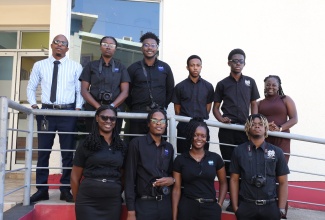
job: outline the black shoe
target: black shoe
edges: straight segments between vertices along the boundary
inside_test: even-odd
[[[30,203],[34,203],[42,200],[49,200],[49,195],[47,190],[38,190],[37,192],[33,194],[30,198]]]
[[[234,212],[234,210],[233,210],[231,202],[229,202],[229,204],[227,208],[226,207],[226,211],[230,212]]]
[[[60,198],[60,200],[65,200],[67,202],[73,203],[74,201],[73,197],[69,190],[63,190],[65,191],[61,191]]]

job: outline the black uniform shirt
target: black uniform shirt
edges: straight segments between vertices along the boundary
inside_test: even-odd
[[[180,115],[190,117],[202,117],[205,119],[209,119],[209,113],[207,112],[206,105],[213,102],[214,90],[212,84],[205,80],[200,77],[196,84],[188,76],[188,78],[177,84],[174,89],[173,97],[172,102],[176,104],[181,105]]]
[[[99,68],[100,60],[90,61],[84,68],[79,79],[81,81],[85,81],[91,84],[90,92],[94,98],[98,101],[98,95],[100,90],[112,93],[112,101],[114,101],[121,92],[120,84],[124,82],[130,82],[130,78],[127,71],[126,67],[118,61],[114,60],[114,66],[113,63],[113,59],[111,59],[108,66],[106,66],[105,62],[102,62],[102,71],[103,72],[99,73]]]
[[[239,195],[245,198],[255,200],[263,200],[272,199],[277,197],[276,188],[276,177],[289,174],[290,172],[285,159],[283,152],[280,148],[265,142],[257,149],[251,142],[247,142],[240,145],[234,149],[231,160],[229,171],[240,175],[241,181]],[[252,177],[255,175],[261,175],[266,177],[266,185],[259,188],[252,184]]]
[[[200,162],[198,162],[190,156],[189,152],[186,152],[179,156],[175,159],[174,164],[173,170],[181,174],[182,180],[182,186],[184,186],[182,191],[182,195],[192,198],[199,198],[212,199],[216,198],[216,193],[214,183],[216,175],[216,172],[224,166],[224,163],[220,155],[213,152],[205,151],[205,155]]]
[[[221,109],[223,113],[223,117],[227,117],[231,119],[232,123],[245,124],[246,120],[249,115],[250,102],[256,100],[260,98],[258,90],[256,85],[255,80],[247,76],[241,75],[241,76],[238,82],[230,75],[219,82],[217,84],[214,97],[214,102],[222,103]]]
[[[150,106],[151,102],[148,85],[150,87],[154,102],[160,106],[167,108],[172,99],[172,95],[174,87],[174,79],[172,71],[169,65],[166,63],[157,59],[156,60],[153,66],[147,66],[144,61],[138,61],[134,63],[127,69],[131,79],[129,96],[127,102],[132,111],[143,110],[148,106]],[[147,78],[144,73],[142,66],[142,62],[143,62],[147,73]]]
[[[129,147],[126,165],[126,169],[125,192],[126,204],[129,211],[135,210],[135,198],[141,196],[145,195],[152,196],[152,184],[155,179],[162,177],[168,177],[172,176],[172,170],[174,150],[171,144],[167,142],[162,138],[161,140],[161,144],[157,147],[154,141],[149,133],[147,135],[135,138],[130,142]]]
[[[121,151],[113,151],[101,135],[101,144],[102,148],[96,151],[89,150],[81,145],[76,150],[73,162],[73,165],[84,168],[83,171],[83,176],[87,178],[104,178],[114,180],[120,180],[121,174],[120,169],[123,167],[124,157]]]

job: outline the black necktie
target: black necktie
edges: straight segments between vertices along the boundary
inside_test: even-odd
[[[60,61],[54,61],[54,65],[53,74],[52,80],[51,93],[50,100],[53,104],[56,100],[56,96],[57,86],[57,80],[58,70],[58,66],[60,63]]]

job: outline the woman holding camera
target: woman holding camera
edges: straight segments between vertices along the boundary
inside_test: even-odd
[[[102,220],[110,219],[115,220],[119,220],[120,218],[122,201],[121,197],[122,189],[122,168],[123,168],[127,149],[125,144],[120,138],[116,128],[117,113],[115,108],[108,106],[102,106],[97,109],[92,131],[86,138],[82,144],[77,148],[74,159],[71,176],[71,188],[75,203],[76,220],[87,220],[91,219]]]
[[[195,118],[190,120],[190,121],[186,128],[186,141],[190,148],[190,150],[177,157],[174,162],[173,171],[173,177],[175,178],[175,182],[172,193],[172,198],[173,220],[186,220],[190,219],[211,220],[209,219],[217,220],[221,219],[222,205],[227,193],[227,188],[226,173],[224,163],[220,155],[203,149],[209,135],[209,130],[206,123],[200,118]],[[219,192],[218,199],[216,199],[215,180],[216,175],[218,177],[219,183]],[[181,190],[181,185],[184,188]]]
[[[100,44],[101,56],[99,60],[89,62],[84,68],[79,79],[81,82],[81,93],[86,102],[85,107],[85,111],[94,111],[102,105],[109,105],[122,111],[125,111],[123,104],[128,95],[130,78],[125,66],[113,58],[114,53],[116,52],[117,42],[115,38],[110,36],[106,36],[101,39]],[[88,117],[86,120],[86,128],[89,133],[93,118]],[[121,129],[123,119],[118,119],[117,124],[117,128],[119,132]]]

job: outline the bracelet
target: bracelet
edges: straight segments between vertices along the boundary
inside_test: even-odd
[[[282,132],[282,126],[279,126],[279,132]]]
[[[172,177],[173,181],[174,184],[176,182],[175,178]]]

